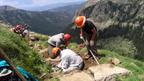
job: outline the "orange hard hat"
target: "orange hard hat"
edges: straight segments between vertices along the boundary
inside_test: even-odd
[[[86,21],[86,17],[84,16],[80,16],[76,17],[75,21],[75,25],[79,28],[82,28],[84,25]]]
[[[60,48],[56,47],[55,46],[52,50],[52,54],[55,55],[56,55],[59,50],[60,52]]]

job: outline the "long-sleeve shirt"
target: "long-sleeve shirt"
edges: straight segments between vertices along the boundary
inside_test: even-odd
[[[62,33],[54,35],[51,37],[50,38],[48,41],[49,44],[53,46],[59,47],[61,44],[65,44],[63,36],[64,36],[64,33]]]
[[[69,49],[65,49],[61,51],[60,56],[61,61],[57,66],[63,70],[63,72],[64,72],[78,68],[79,68],[80,64],[84,62],[83,61],[81,57],[71,50]]]

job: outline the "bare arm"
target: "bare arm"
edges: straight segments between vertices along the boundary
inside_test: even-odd
[[[80,36],[83,36],[83,31],[81,27],[80,32]]]
[[[91,31],[93,32],[91,39],[92,40],[94,40],[96,38],[96,34],[97,32],[95,28],[94,27]]]
[[[56,62],[60,62],[62,60],[59,58],[53,59],[49,58],[45,60],[47,61]]]

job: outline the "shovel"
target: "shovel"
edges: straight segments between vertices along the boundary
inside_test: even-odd
[[[86,42],[84,38],[82,38],[82,39],[85,44],[88,51],[90,51],[90,53],[93,57],[97,65],[98,63],[99,65],[99,63],[96,57],[92,51],[91,48],[90,50],[86,44]]]

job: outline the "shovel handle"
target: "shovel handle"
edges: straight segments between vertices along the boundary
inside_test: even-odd
[[[87,48],[88,51],[89,50],[94,59],[97,64],[99,64],[98,60],[97,59],[93,53],[90,49],[88,49],[88,46],[87,47],[86,42],[84,38],[82,38],[82,39],[85,44]]]

